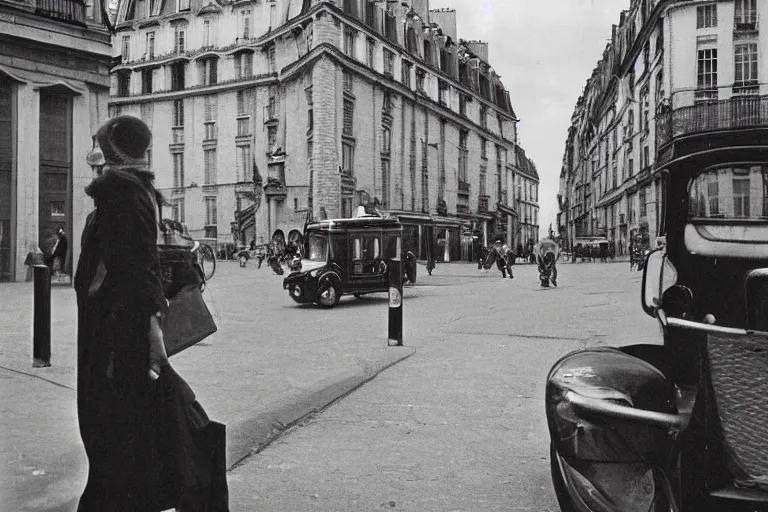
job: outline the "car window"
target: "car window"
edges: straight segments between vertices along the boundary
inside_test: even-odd
[[[358,260],[371,260],[379,258],[381,254],[380,240],[378,236],[363,235],[353,237],[353,259]]]
[[[768,165],[751,165],[737,166],[733,165],[707,169],[692,179],[689,188],[689,218],[698,220],[711,219],[750,219],[768,221]]]

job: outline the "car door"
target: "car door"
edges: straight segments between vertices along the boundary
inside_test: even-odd
[[[348,243],[349,251],[349,275],[348,284],[350,292],[371,291],[386,289],[386,274],[381,271],[385,268],[382,262],[382,243],[380,231],[362,231],[349,233]]]

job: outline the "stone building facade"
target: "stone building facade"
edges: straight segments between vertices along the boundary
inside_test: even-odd
[[[619,24],[613,26],[612,37],[575,107],[566,143],[560,179],[558,227],[567,247],[573,246],[580,238],[605,237],[615,242],[617,254],[626,254],[632,238],[652,248],[663,234],[664,190],[661,171],[668,167],[676,138],[698,134],[712,132],[711,141],[741,130],[766,124],[768,120],[761,110],[768,88],[759,52],[766,44],[765,30],[760,31],[758,21],[768,6],[756,0],[736,0],[715,2],[672,0],[632,0],[629,9],[621,13]]]
[[[65,272],[71,275],[73,263],[79,255],[79,234],[93,205],[83,190],[93,175],[84,158],[92,146],[91,135],[107,117],[111,41],[102,19],[102,11],[92,1],[64,0],[0,0],[0,281],[24,281],[29,271],[24,264],[27,254],[39,246],[44,252],[51,251],[58,227],[63,227],[70,241]]]
[[[392,2],[295,0],[279,2],[220,2],[201,0],[160,1],[136,0],[124,3],[118,15],[115,52],[122,62],[112,69],[111,114],[132,114],[146,120],[155,133],[150,158],[160,187],[172,204],[172,215],[186,224],[193,236],[215,238],[222,244],[237,238],[245,242],[285,241],[298,237],[308,219],[350,217],[360,204],[371,204],[400,219],[406,227],[406,247],[425,255],[426,233],[433,233],[434,242],[445,248],[445,259],[470,258],[472,233],[481,233],[486,243],[498,231],[511,243],[522,229],[512,189],[539,186],[535,167],[517,144],[516,117],[502,83],[489,64],[486,43],[460,41],[456,34],[456,11],[430,9],[426,0],[409,4]],[[538,216],[537,193],[528,194],[530,232]]]

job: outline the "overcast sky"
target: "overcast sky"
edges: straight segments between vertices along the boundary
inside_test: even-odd
[[[566,135],[575,103],[610,38],[612,24],[618,24],[620,11],[629,7],[629,0],[430,0],[430,9],[447,7],[457,9],[458,37],[467,40],[479,39],[489,42],[489,60],[510,93],[512,105],[519,119],[518,132],[520,143],[537,167],[541,182],[539,191],[541,236],[546,236],[550,222],[556,230],[557,195]]]

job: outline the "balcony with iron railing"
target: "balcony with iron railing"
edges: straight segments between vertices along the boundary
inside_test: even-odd
[[[85,25],[86,23],[86,6],[84,1],[78,0],[35,0],[35,14],[61,21]]]
[[[740,94],[726,100],[697,103],[693,105],[668,110],[657,115],[656,134],[658,148],[674,139],[684,135],[714,131],[760,127],[768,127],[768,96],[760,96],[753,94]],[[754,91],[754,85],[742,86]]]

